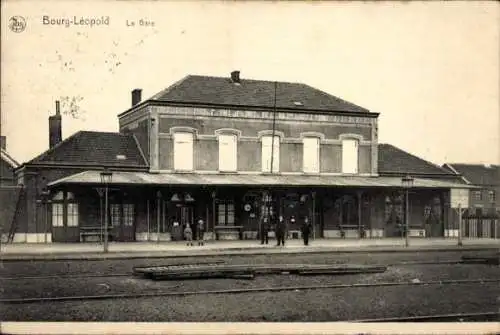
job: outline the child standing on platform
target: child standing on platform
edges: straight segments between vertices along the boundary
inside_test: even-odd
[[[193,233],[191,228],[189,224],[187,223],[185,228],[184,231],[184,236],[187,242],[188,247],[189,246],[193,246],[192,239],[192,233]]]

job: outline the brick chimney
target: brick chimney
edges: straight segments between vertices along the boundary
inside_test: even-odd
[[[232,71],[231,74],[231,80],[235,83],[240,83],[240,71]]]
[[[142,89],[134,89],[132,92],[132,107],[136,105],[141,102]]]
[[[60,112],[60,102],[56,100],[56,114],[51,116],[49,116],[49,148],[53,147],[62,141],[62,118]]]
[[[6,136],[0,136],[0,145],[1,149],[6,150]]]

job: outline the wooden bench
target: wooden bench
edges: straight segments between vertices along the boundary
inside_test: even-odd
[[[243,230],[243,226],[215,226],[214,229],[215,227],[216,240],[241,240],[242,238]]]
[[[360,225],[339,225],[341,238],[346,238],[346,230],[355,231],[359,232],[360,234],[359,238],[364,238],[366,235],[365,229],[364,225],[358,226]]]
[[[104,239],[104,229],[103,229],[99,226],[90,226],[86,227],[80,227],[80,241],[85,242],[88,237],[98,237],[98,241],[103,241]],[[109,227],[108,230],[108,240],[112,240],[112,235],[109,230],[111,229]]]

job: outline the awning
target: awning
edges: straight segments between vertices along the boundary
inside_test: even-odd
[[[402,186],[401,178],[395,177],[346,176],[319,175],[289,175],[239,174],[210,174],[188,173],[158,173],[113,171],[111,185],[147,185],[184,186],[191,185],[202,186],[206,185],[221,186],[292,186],[315,187],[358,187],[369,188],[373,187],[398,188]],[[57,180],[48,184],[49,187],[72,184],[85,185],[101,185],[100,171],[86,171]],[[413,188],[474,188],[469,185],[455,183],[432,179],[415,178]]]

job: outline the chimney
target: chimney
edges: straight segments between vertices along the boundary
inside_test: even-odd
[[[51,116],[49,116],[49,148],[53,147],[62,141],[62,118],[60,112],[60,102],[56,100],[56,114]]]
[[[0,136],[0,145],[1,149],[6,150],[6,136]]]
[[[235,83],[240,83],[240,71],[232,71],[231,74],[231,80]]]
[[[134,89],[132,92],[132,107],[136,105],[141,102],[141,97],[142,89]]]

